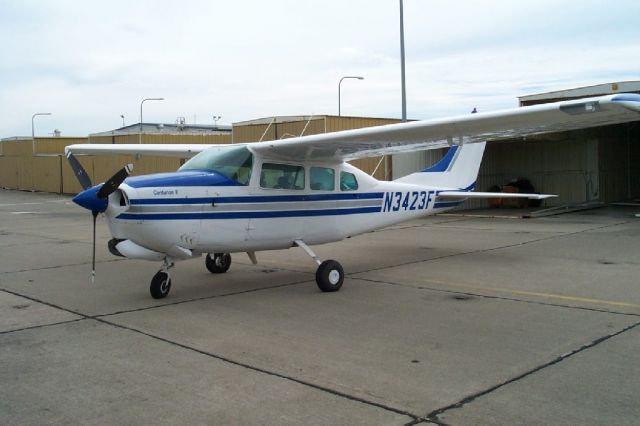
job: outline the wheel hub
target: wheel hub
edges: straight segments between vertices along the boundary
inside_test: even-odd
[[[332,285],[336,285],[339,281],[340,279],[340,275],[339,271],[335,270],[331,270],[329,273],[328,277],[329,281]]]

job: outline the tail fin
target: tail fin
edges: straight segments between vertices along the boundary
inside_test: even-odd
[[[485,148],[485,142],[479,143],[469,143],[458,146],[452,146],[438,163],[428,168],[396,180],[398,182],[445,188],[460,189],[472,189],[475,184]]]

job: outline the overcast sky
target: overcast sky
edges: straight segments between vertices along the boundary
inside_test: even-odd
[[[399,0],[284,0],[184,1],[0,0],[0,38],[3,42],[0,58],[0,137],[30,135],[32,113],[53,112],[53,116],[36,118],[36,135],[45,135],[59,128],[65,136],[81,136],[122,126],[121,113],[128,125],[139,121],[140,101],[146,97],[165,97],[164,101],[144,103],[144,121],[172,123],[181,115],[190,123],[213,124],[213,115],[222,116],[219,125],[275,115],[337,114],[338,80],[345,75],[364,75],[365,80],[345,80],[342,85],[342,115],[386,117],[400,117]],[[404,0],[405,22],[407,104],[408,118],[423,119],[465,113],[476,107],[482,111],[518,106],[516,96],[613,81],[640,80],[640,1],[636,0],[494,0]]]

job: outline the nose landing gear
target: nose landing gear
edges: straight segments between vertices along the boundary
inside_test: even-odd
[[[150,291],[151,295],[154,299],[161,299],[165,297],[169,294],[171,287],[171,279],[168,270],[174,266],[174,264],[170,258],[165,258],[164,261],[163,266],[154,276],[151,281],[150,287]]]

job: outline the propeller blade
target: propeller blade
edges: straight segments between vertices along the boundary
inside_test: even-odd
[[[79,161],[75,157],[71,152],[68,152],[66,156],[73,171],[78,180],[82,187],[86,190],[92,186],[91,180],[89,176]]]
[[[133,164],[127,164],[127,165],[114,174],[110,179],[105,182],[97,193],[97,197],[101,199],[106,198],[117,189],[120,185],[129,175],[133,169]]]
[[[96,250],[96,220],[98,215],[98,211],[92,211],[93,223],[93,230],[92,253],[92,265],[91,280],[92,284],[95,283],[95,272]]]

